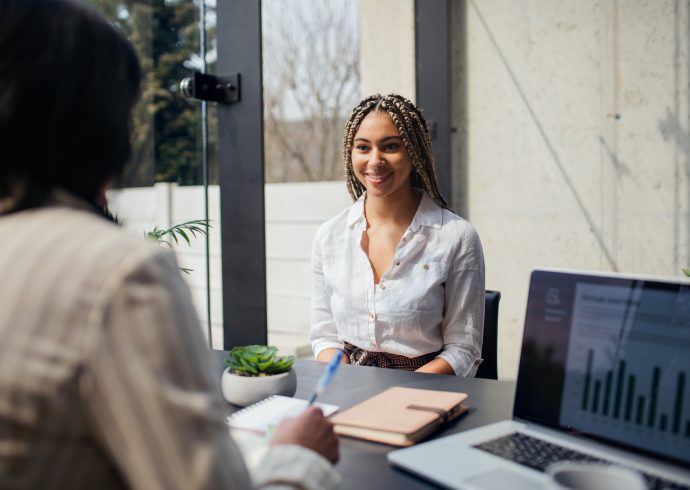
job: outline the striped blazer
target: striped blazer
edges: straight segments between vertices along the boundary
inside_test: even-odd
[[[190,295],[170,252],[129,234],[90,211],[87,205],[67,193],[57,192],[51,206],[0,216],[0,488],[83,489],[139,488],[148,489],[248,488],[254,485],[265,487],[333,488],[340,479],[328,462],[309,450],[294,446],[280,446],[270,449],[257,475],[250,475],[224,423],[225,407]]]

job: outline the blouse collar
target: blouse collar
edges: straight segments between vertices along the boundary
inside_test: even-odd
[[[443,226],[443,209],[428,195],[426,191],[423,191],[422,198],[414,217],[409,227],[409,231],[416,231],[424,226],[439,229]],[[347,220],[347,226],[351,227],[365,219],[364,212],[364,205],[366,197],[366,190],[349,209]]]

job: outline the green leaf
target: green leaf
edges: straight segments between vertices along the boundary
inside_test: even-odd
[[[165,245],[172,250],[173,244],[171,241],[178,246],[180,242],[178,236],[184,239],[189,247],[192,243],[188,233],[191,233],[194,238],[198,235],[206,235],[211,227],[209,220],[201,219],[196,220],[192,220],[178,224],[166,229],[162,229],[156,226],[150,231],[145,231],[144,236],[157,242],[162,246]],[[186,274],[190,274],[194,269],[179,267],[180,271]],[[166,237],[170,237],[171,240],[166,240]]]
[[[683,271],[686,276],[690,277],[690,269],[684,268]]]
[[[188,245],[192,244],[191,243],[189,238],[185,232],[183,228],[178,228],[174,231],[185,239]]]

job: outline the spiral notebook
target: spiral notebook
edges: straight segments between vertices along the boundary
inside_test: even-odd
[[[265,434],[277,426],[286,417],[292,417],[300,415],[308,406],[308,401],[301,399],[278,395],[274,395],[247,407],[226,417],[226,422],[231,428],[253,432],[261,435]],[[320,408],[326,417],[330,416],[338,410],[338,406],[322,403],[315,403],[314,405]]]

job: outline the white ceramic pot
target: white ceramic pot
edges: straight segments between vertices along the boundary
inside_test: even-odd
[[[275,375],[258,377],[233,375],[227,367],[222,375],[221,383],[222,393],[227,401],[235,405],[242,406],[246,406],[261,400],[272,395],[276,395],[293,396],[296,390],[297,382],[295,373],[293,369],[285,373]]]

